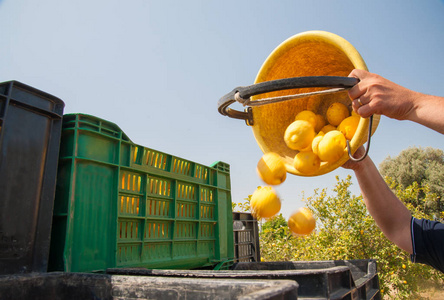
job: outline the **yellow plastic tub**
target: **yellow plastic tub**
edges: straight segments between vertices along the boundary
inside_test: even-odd
[[[307,31],[293,36],[281,43],[268,57],[260,69],[256,78],[255,84],[266,81],[293,77],[316,76],[347,76],[354,68],[367,70],[367,66],[358,51],[346,40],[335,34],[323,31]],[[293,122],[296,114],[303,110],[308,109],[325,116],[327,108],[334,102],[340,102],[348,106],[351,112],[351,101],[346,90],[335,94],[315,95],[303,98],[259,106],[250,107],[253,121],[252,129],[256,140],[263,153],[276,152],[285,158],[287,171],[295,175],[306,176],[295,169],[292,163],[294,157],[298,151],[288,148],[283,139],[284,133],[289,124]],[[352,154],[367,141],[369,118],[361,118],[355,134],[350,143],[350,147]],[[252,97],[252,101],[263,98],[318,91],[323,88],[306,88],[302,89],[294,89],[271,92]],[[321,175],[332,171],[345,163],[350,158],[346,147],[342,156],[337,162],[331,163],[323,162],[318,172],[310,176]],[[373,115],[372,135],[377,128],[380,116]]]

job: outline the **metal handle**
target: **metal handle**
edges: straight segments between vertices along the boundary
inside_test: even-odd
[[[218,111],[223,115],[233,118],[246,120],[247,125],[253,125],[252,109],[251,107],[247,107],[244,112],[229,108],[229,106],[235,102],[239,102],[243,104],[248,103],[250,97],[260,94],[281,90],[300,88],[327,87],[330,88],[340,88],[347,89],[352,87],[358,83],[359,79],[352,77],[328,76],[308,76],[306,77],[297,77],[281,79],[263,82],[247,86],[241,86],[234,89],[229,93],[223,96],[218,102]],[[368,136],[367,147],[363,156],[359,158],[354,158],[352,155],[349,140],[346,141],[349,158],[353,161],[358,162],[363,160],[368,154],[370,146],[371,135],[373,124],[373,114],[369,120]],[[304,97],[315,94],[315,93],[300,94]],[[331,92],[338,92],[336,90]]]
[[[373,115],[371,115],[369,120],[368,135],[367,147],[364,154],[361,158],[354,158],[351,152],[351,150],[350,145],[348,140],[346,141],[347,145],[348,154],[350,159],[351,160],[355,162],[359,162],[363,160],[368,154],[370,147],[370,143],[372,130],[373,124]]]
[[[281,90],[300,88],[327,87],[332,88],[351,88],[360,81],[357,78],[336,76],[308,76],[306,77],[295,77],[262,82],[248,86],[241,86],[234,89],[229,93],[223,96],[218,102],[218,111],[223,115],[238,119],[242,119],[246,121],[248,125],[253,125],[252,111],[249,106],[244,112],[231,109],[229,106],[236,101],[243,104],[251,97],[255,95]],[[303,96],[310,96],[309,92]]]

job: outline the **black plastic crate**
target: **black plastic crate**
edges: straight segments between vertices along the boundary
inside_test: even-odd
[[[294,281],[284,280],[242,280],[220,279],[184,278],[148,277],[140,276],[115,276],[103,274],[69,273],[53,273],[0,276],[0,299],[4,300],[29,299],[39,300],[54,299],[68,300],[75,299],[141,299],[212,299],[257,299],[262,300],[297,299],[297,285]]]
[[[112,274],[150,276],[180,277],[193,278],[218,278],[241,279],[258,279],[293,280],[298,283],[298,299],[344,299],[359,300],[363,299],[368,300],[372,299],[377,300],[382,298],[379,289],[379,284],[375,260],[339,260],[337,261],[313,261],[291,262],[268,262],[238,263],[234,265],[232,270],[223,270],[219,271],[207,270],[159,270],[137,269],[108,269],[107,273]]]
[[[258,224],[257,219],[254,218],[251,213],[243,212],[233,212],[233,227],[235,262],[260,262],[261,258],[260,253],[259,237]]]
[[[358,300],[381,299],[377,269],[377,264],[375,260],[349,260],[315,261],[275,262],[243,263],[239,263],[233,266],[233,270],[244,271],[261,274],[267,274],[278,279],[292,279],[298,282],[299,286],[298,292],[300,298],[333,299],[349,299]],[[263,276],[257,276],[256,278],[260,278]]]
[[[64,105],[63,101],[42,91],[16,81],[0,82],[0,274],[35,272],[46,272],[48,263],[49,247],[59,147],[60,143],[61,127]]]

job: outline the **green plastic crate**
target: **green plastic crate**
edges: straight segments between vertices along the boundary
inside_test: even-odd
[[[63,117],[62,132],[54,209],[49,268],[53,271],[84,272],[99,272],[112,267],[138,267],[187,269],[212,266],[233,260],[233,227],[229,165],[220,161],[207,166],[135,144],[123,132],[116,124],[89,115],[79,114],[68,114]]]

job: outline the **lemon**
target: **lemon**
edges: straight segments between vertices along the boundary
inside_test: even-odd
[[[264,182],[270,185],[278,185],[285,181],[287,173],[284,161],[277,153],[272,152],[268,152],[262,156],[258,163],[256,169],[259,176]]]
[[[344,136],[340,131],[336,130],[331,131],[326,133],[318,145],[318,154],[320,159],[327,162],[332,163],[336,161],[341,158],[344,152],[344,148],[346,147],[346,140]]]
[[[311,211],[307,208],[303,207],[291,215],[288,221],[288,225],[290,229],[294,234],[301,235],[307,235],[311,233],[315,228],[316,226],[316,222],[313,216]]]
[[[351,116],[356,116],[360,117],[359,113],[358,115],[353,109],[351,112]]]
[[[312,151],[312,147],[310,143],[306,148],[299,150],[301,152],[305,152]]]
[[[299,152],[294,158],[293,164],[296,170],[297,170],[303,174],[308,175],[313,175],[319,170],[321,162],[318,156],[314,153],[310,151],[311,152]]]
[[[321,115],[320,114],[316,114],[316,122],[315,131],[317,132],[321,131],[321,130],[326,124],[325,118]]]
[[[309,110],[305,110],[300,112],[296,115],[295,120],[304,120],[310,122],[314,128],[316,128],[317,122],[317,118],[315,113]]]
[[[342,121],[343,120],[349,116],[350,116],[350,113],[347,107],[343,104],[339,102],[335,102],[331,104],[327,110],[326,114],[327,120],[330,124],[334,126],[338,126]]]
[[[295,150],[301,150],[306,148],[311,145],[313,139],[315,135],[314,127],[311,124],[311,123],[305,120],[296,120],[288,126],[285,132],[284,136],[284,140],[288,147]]]
[[[339,125],[337,129],[343,133],[347,140],[351,140],[353,137],[355,133],[359,123],[360,119],[360,117],[355,116],[351,116],[346,118],[339,124]]]
[[[320,131],[315,137],[312,142],[312,152],[318,155],[318,147],[319,143],[322,139],[324,135],[324,132]]]
[[[251,197],[250,202],[250,206],[254,216],[258,219],[263,218],[271,218],[279,212],[281,208],[281,202],[276,192],[272,187],[268,186],[258,187],[254,192]]]
[[[336,127],[330,124],[325,125],[321,130],[324,133],[326,133],[333,130],[336,130]]]

